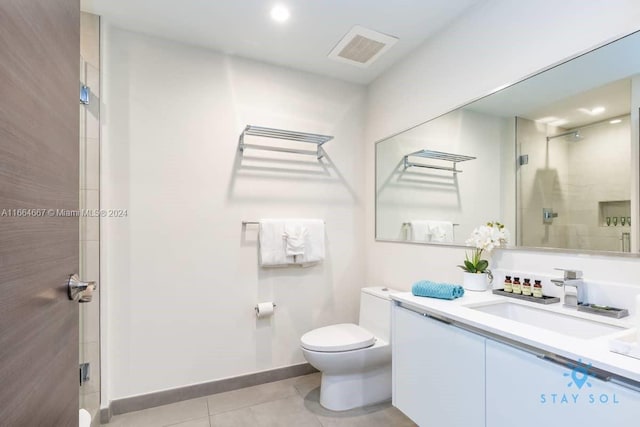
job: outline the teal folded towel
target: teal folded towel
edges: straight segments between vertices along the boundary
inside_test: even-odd
[[[443,283],[437,283],[425,280],[417,282],[412,286],[412,293],[416,296],[427,297],[451,300],[464,296],[464,290],[462,286]]]

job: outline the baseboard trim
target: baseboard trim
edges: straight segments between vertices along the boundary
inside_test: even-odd
[[[107,406],[109,407],[104,408],[100,408],[99,415],[100,424],[108,424],[111,419],[113,414],[112,411],[111,405]]]
[[[112,415],[117,415],[196,398],[262,384],[313,373],[318,371],[307,363],[295,365],[219,380],[141,395],[112,401],[108,408],[101,408],[101,423],[108,423]]]

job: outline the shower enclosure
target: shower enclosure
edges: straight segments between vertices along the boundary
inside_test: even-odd
[[[101,288],[99,280],[100,272],[99,255],[100,232],[99,197],[100,107],[100,68],[99,41],[100,27],[99,16],[82,13],[81,18],[80,99],[80,148],[79,205],[80,210],[79,225],[79,276],[85,280],[95,281],[98,286],[91,302],[80,304],[79,359],[80,380],[79,407],[87,410],[92,415],[92,425],[99,425],[100,393],[100,302]]]
[[[631,209],[631,174],[630,169],[631,143],[631,118],[627,115],[612,117],[570,129],[552,126],[523,118],[516,118],[518,155],[518,243],[523,246],[630,252],[631,248]]]

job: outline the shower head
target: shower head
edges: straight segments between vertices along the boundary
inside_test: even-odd
[[[565,140],[569,141],[570,142],[576,142],[581,140],[585,137],[581,135],[579,131],[575,131],[565,136]]]
[[[553,139],[561,137],[565,137],[564,139],[570,142],[576,142],[581,140],[585,138],[580,134],[579,130],[572,130],[574,131],[570,131],[564,132],[559,134],[546,137],[547,142],[548,142]]]

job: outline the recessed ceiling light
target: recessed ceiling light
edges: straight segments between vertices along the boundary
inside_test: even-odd
[[[538,122],[544,124],[553,122],[559,120],[559,118],[554,116],[547,116],[533,121]]]
[[[271,18],[277,22],[284,22],[288,20],[290,16],[290,14],[289,9],[285,6],[281,4],[276,4],[271,10]]]
[[[569,124],[569,120],[565,119],[558,119],[554,121],[548,123],[549,126],[556,127],[562,126],[567,124],[568,122]]]
[[[609,122],[611,124],[617,124],[622,122],[622,120],[620,119],[614,119]]]
[[[581,108],[578,110],[586,114],[593,116],[601,114],[607,110],[603,107],[599,106],[591,109],[583,108]]]

